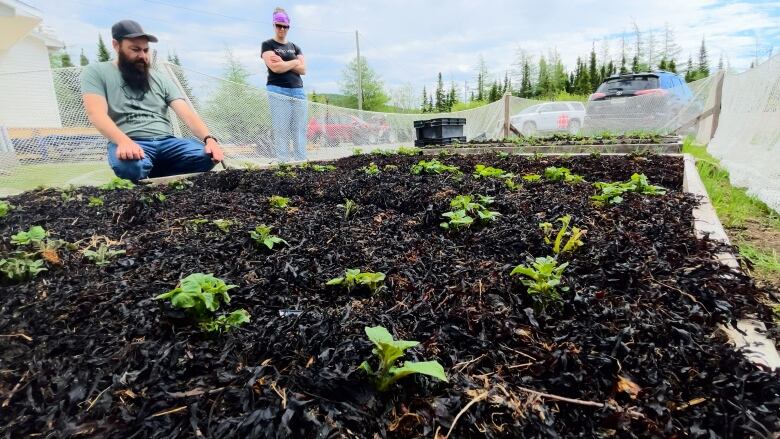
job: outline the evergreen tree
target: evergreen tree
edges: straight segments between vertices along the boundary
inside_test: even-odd
[[[668,66],[669,71],[673,73],[677,73],[675,62],[673,59],[669,61]]]
[[[685,75],[685,81],[687,82],[691,82],[695,80],[696,80],[696,73],[694,69],[693,64],[692,58],[690,55],[687,63],[687,67]]]
[[[637,73],[640,71],[639,58],[636,56],[634,56],[632,61],[632,65],[631,70],[633,73]]]
[[[529,59],[525,59],[523,63],[522,70],[521,86],[519,91],[520,97],[529,98],[533,96],[533,92],[531,80],[531,71]]]
[[[504,82],[502,90],[502,94],[510,93],[511,94],[512,93],[512,89],[511,82],[510,83],[508,72],[505,72],[505,75]]]
[[[710,72],[708,57],[704,36],[700,47],[698,65],[697,64],[698,79],[700,79],[709,76]]]
[[[548,97],[552,95],[551,85],[551,79],[549,70],[547,62],[545,56],[540,56],[539,64],[538,69],[538,74],[537,87],[535,95],[542,97]]]
[[[663,70],[664,71],[668,70],[667,63],[666,59],[661,59],[661,61],[658,66],[659,70]]]
[[[97,54],[98,62],[111,61],[112,57],[105,44],[103,40],[101,35],[99,35],[98,47]]]
[[[427,101],[428,103],[427,92],[425,85],[423,88],[422,97],[421,112],[426,114],[427,110]]]
[[[447,98],[447,111],[450,112],[457,103],[458,99],[457,97],[457,93],[456,89],[455,82],[452,82],[451,85]]]
[[[435,93],[435,104],[434,104],[436,112],[446,112],[446,97],[443,84],[442,75],[440,71],[438,75],[437,87]]]
[[[61,55],[61,65],[63,68],[70,67],[74,67],[74,65],[71,60],[69,53],[68,54],[67,49],[66,47]]]
[[[501,97],[501,87],[498,81],[495,81],[491,86],[488,93],[488,102],[493,102],[498,101]]]
[[[80,64],[81,66],[85,66],[89,64],[89,61],[85,54],[83,49],[81,50],[80,59]]]
[[[488,85],[487,85],[490,81],[486,63],[483,56],[480,54],[479,62],[477,66],[477,100],[481,101],[487,99],[488,89]]]
[[[590,77],[587,64],[578,60],[580,74],[575,87],[577,94],[581,94],[585,95],[590,94],[592,89]]]

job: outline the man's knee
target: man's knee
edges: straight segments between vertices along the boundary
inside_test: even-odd
[[[192,139],[186,139],[184,155],[184,160],[189,168],[194,172],[206,172],[211,170],[215,165],[212,156],[206,153],[204,145]]]
[[[136,181],[147,178],[151,169],[150,164],[145,160],[121,160],[116,164],[112,165],[112,168],[116,176],[127,180]]]

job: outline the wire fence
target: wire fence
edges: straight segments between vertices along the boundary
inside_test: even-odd
[[[560,104],[507,96],[501,100],[478,108],[452,113],[403,114],[360,111],[270,94],[265,89],[232,82],[160,61],[153,67],[173,80],[224,147],[227,166],[240,168],[270,163],[284,159],[313,160],[331,159],[349,155],[356,147],[366,151],[412,145],[416,139],[413,121],[444,117],[466,118],[464,133],[468,140],[503,139],[508,131],[504,121],[509,119],[515,132],[536,135],[564,131],[572,133],[595,134],[605,131],[617,134],[634,131],[651,131],[663,134],[675,132],[688,121],[697,117],[713,101],[715,80],[707,78],[692,84],[693,98],[683,103],[672,94],[641,96],[601,102],[565,103],[565,117]],[[0,73],[0,100],[5,111],[0,112],[0,195],[11,194],[41,186],[93,185],[103,183],[113,175],[106,161],[107,140],[90,125],[83,107],[80,89],[80,67],[34,72]],[[193,136],[171,111],[174,134],[178,136]],[[694,134],[708,123],[704,120],[688,129]],[[21,90],[36,90],[32,94]]]

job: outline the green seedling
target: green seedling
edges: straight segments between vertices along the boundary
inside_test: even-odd
[[[499,159],[504,160],[509,158],[510,156],[510,154],[506,152],[500,151],[499,150],[496,154]]]
[[[47,270],[44,266],[44,261],[41,259],[31,259],[32,255],[17,253],[18,257],[4,258],[0,259],[0,272],[8,279],[12,281],[21,281],[33,279],[39,273]]]
[[[378,370],[374,371],[366,360],[359,367],[372,377],[378,391],[386,391],[398,380],[413,374],[421,374],[433,377],[441,381],[448,382],[444,369],[438,361],[414,362],[407,361],[401,366],[397,365],[398,360],[402,357],[407,349],[417,346],[419,341],[395,340],[386,328],[379,326],[374,327],[365,327],[365,332],[369,339],[374,345],[372,352],[379,362]]]
[[[289,245],[285,240],[275,235],[271,235],[272,227],[262,224],[257,226],[254,231],[249,232],[251,239],[258,245],[265,245],[269,250],[273,250],[274,245],[279,244]]]
[[[373,295],[383,288],[383,283],[385,279],[385,274],[380,272],[363,272],[359,269],[346,269],[344,276],[332,279],[327,282],[326,285],[331,286],[337,285],[344,286],[348,292],[355,288],[362,286],[366,287]]]
[[[363,154],[363,150],[360,148],[353,148],[352,153],[352,155],[357,156],[358,156]]]
[[[422,154],[422,149],[415,147],[403,147],[403,146],[398,148],[397,152],[399,155],[412,156],[416,156]]]
[[[168,183],[168,186],[176,190],[183,190],[194,185],[193,181],[188,180],[180,179],[179,180],[175,180]]]
[[[469,227],[473,224],[475,219],[479,219],[480,223],[486,223],[494,221],[500,216],[500,212],[488,210],[488,206],[494,202],[494,198],[489,196],[477,195],[478,201],[474,201],[473,195],[458,195],[451,200],[450,207],[454,209],[453,211],[445,212],[442,216],[449,221],[440,223],[440,228],[456,230]]]
[[[159,192],[158,192],[153,195],[153,196],[157,201],[162,203],[162,202],[166,201],[167,198],[163,193]]]
[[[173,307],[183,309],[192,317],[200,322],[212,321],[213,313],[219,309],[222,304],[229,304],[231,300],[228,291],[237,286],[227,284],[222,280],[213,276],[214,274],[194,273],[181,280],[176,288],[155,297],[156,300],[169,300]]]
[[[313,164],[310,169],[316,172],[328,172],[336,170],[336,167],[333,165],[321,165]]]
[[[100,207],[104,205],[104,201],[102,197],[89,197],[88,207]]]
[[[39,244],[46,238],[47,234],[46,230],[40,226],[32,226],[29,230],[25,232],[23,231],[11,236],[11,243],[19,246],[31,244]]]
[[[345,199],[343,204],[338,204],[337,207],[344,210],[344,218],[345,220],[356,213],[359,209],[359,207],[353,200],[349,199]]]
[[[528,279],[521,279],[522,284],[527,287],[527,293],[542,312],[548,306],[557,304],[563,301],[558,291],[567,291],[568,287],[561,287],[562,275],[569,263],[558,264],[558,261],[552,256],[536,258],[529,266],[523,265],[519,265],[514,268],[510,274],[512,276],[523,276]]]
[[[508,178],[504,180],[504,184],[507,189],[511,191],[516,191],[522,189],[522,185],[517,183],[512,178]]]
[[[74,193],[76,189],[74,186],[70,186],[64,189],[63,189],[60,195],[60,197],[63,202],[64,203],[66,203],[76,200],[76,195],[74,195]]]
[[[475,167],[474,177],[478,179],[481,178],[497,178],[504,179],[513,177],[513,174],[506,172],[502,169],[491,167],[486,166],[482,164],[477,164]]]
[[[544,177],[548,180],[557,182],[559,181],[563,181],[567,183],[578,183],[584,181],[583,177],[571,173],[569,169],[564,167],[547,167],[544,172]]]
[[[541,180],[542,176],[538,174],[527,174],[522,176],[523,180],[530,183],[537,182]]]
[[[224,233],[228,233],[230,232],[230,228],[233,224],[234,226],[234,221],[230,220],[222,219],[217,219],[212,221],[213,224]]]
[[[107,183],[98,187],[103,190],[114,190],[131,189],[136,186],[129,180],[123,179],[118,177],[114,177]]]
[[[388,156],[394,155],[397,153],[391,150],[386,150],[378,148],[376,148],[369,153],[373,155]]]
[[[383,168],[384,171],[396,171],[400,168],[396,165],[390,164],[386,165]]]
[[[272,208],[281,209],[287,208],[291,199],[284,197],[275,195],[268,198],[268,202]]]
[[[244,309],[239,309],[226,315],[222,315],[212,320],[209,320],[199,323],[199,327],[206,332],[214,332],[223,333],[237,328],[250,321],[250,314]]]
[[[473,224],[474,220],[473,218],[467,215],[465,210],[456,210],[443,213],[442,216],[449,221],[440,223],[440,227],[450,230],[456,230],[469,227]]]
[[[667,191],[662,187],[649,184],[647,177],[643,174],[635,174],[631,175],[630,181],[613,183],[601,182],[593,183],[600,193],[590,198],[597,204],[618,204],[622,203],[624,194],[631,192],[647,195],[655,196],[664,195]]]
[[[412,166],[410,170],[413,175],[428,174],[432,174],[453,173],[457,174],[460,173],[459,167],[446,165],[435,159],[429,161],[423,160]]]
[[[9,203],[5,201],[0,201],[0,218],[7,216],[10,211],[15,207]]]
[[[99,266],[103,266],[109,264],[111,259],[117,256],[125,254],[125,250],[113,250],[103,242],[96,250],[85,250],[83,253],[85,257]]]
[[[188,221],[187,222],[188,227],[195,231],[196,231],[200,228],[199,227],[210,222],[208,219],[198,218],[194,219],[192,219]]]
[[[553,227],[552,223],[540,223],[539,226],[544,235],[544,239],[547,244],[552,244],[553,248],[553,252],[557,255],[563,253],[571,253],[584,244],[582,238],[587,231],[573,226],[570,233],[568,230],[571,219],[571,215],[566,215],[557,219],[561,223],[561,227],[554,240],[552,239]],[[568,238],[564,245],[563,241],[568,235]]]
[[[372,161],[369,165],[361,168],[359,169],[362,171],[366,174],[371,175],[376,175],[380,173],[381,172],[377,165],[373,162]]]

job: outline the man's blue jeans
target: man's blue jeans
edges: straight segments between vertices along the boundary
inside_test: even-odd
[[[215,164],[212,160],[211,156],[205,153],[204,145],[196,140],[169,136],[154,138],[137,138],[131,139],[144,150],[145,158],[138,160],[121,160],[116,156],[117,145],[109,142],[108,149],[108,161],[115,174],[119,177],[133,181],[137,181],[142,179],[198,172],[205,172],[211,170]]]
[[[308,106],[306,94],[303,88],[288,88],[271,85],[267,85],[269,106],[273,125],[274,141],[277,159],[280,163],[289,161],[289,145],[292,140],[294,160],[306,160],[307,136],[307,118]]]

